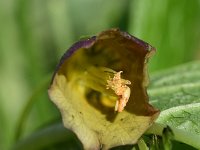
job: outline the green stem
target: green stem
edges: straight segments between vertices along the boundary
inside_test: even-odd
[[[190,133],[186,131],[172,127],[170,127],[172,131],[174,136],[173,137],[174,140],[187,144],[194,147],[195,148],[200,149],[200,136],[195,134]],[[154,134],[162,136],[162,134],[165,127],[166,129],[166,125],[161,124],[157,123],[154,123],[147,131],[146,133],[149,134]]]
[[[149,149],[146,144],[144,140],[141,138],[140,140],[139,138],[138,145],[139,149],[142,150],[149,150]]]

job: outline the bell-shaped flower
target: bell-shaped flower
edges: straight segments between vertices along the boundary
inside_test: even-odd
[[[50,98],[58,107],[62,115],[63,122],[65,127],[72,130],[76,134],[83,144],[84,149],[93,149],[91,150],[106,149],[120,145],[131,144],[135,144],[138,140],[151,125],[159,115],[159,111],[151,106],[148,102],[148,96],[146,90],[148,84],[147,63],[149,58],[155,51],[155,49],[147,43],[117,29],[113,29],[102,32],[96,36],[76,42],[63,56],[60,61],[53,76],[52,82],[48,91]]]

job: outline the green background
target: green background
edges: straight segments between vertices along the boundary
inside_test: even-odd
[[[156,55],[150,60],[149,69],[151,73],[157,71],[200,58],[200,0],[183,0],[179,1],[169,0],[164,1],[160,0],[79,0],[1,0],[0,3],[0,94],[0,149],[5,150],[12,147],[15,142],[15,137],[19,129],[17,125],[21,114],[28,100],[31,98],[38,101],[30,104],[29,114],[25,124],[20,138],[26,137],[39,128],[61,119],[57,108],[48,100],[46,83],[48,83],[55,67],[63,53],[76,41],[83,36],[94,35],[102,31],[110,28],[117,27],[149,43],[157,49]]]

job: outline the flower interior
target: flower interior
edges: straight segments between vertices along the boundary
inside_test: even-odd
[[[94,48],[91,49],[81,49],[73,54],[63,66],[66,74],[65,74],[69,82],[69,85],[73,88],[76,95],[81,95],[81,99],[86,102],[91,106],[105,114],[110,113],[110,112],[115,113],[115,111],[122,112],[125,106],[121,109],[118,109],[119,105],[119,101],[123,95],[116,94],[115,84],[117,87],[117,83],[113,83],[111,87],[111,83],[119,71],[124,71],[123,69],[119,70],[115,66],[120,66],[120,64],[117,60],[117,56],[113,56],[104,50],[103,49],[99,50],[99,55],[93,55]],[[119,81],[129,81],[124,79],[120,77]],[[121,84],[121,89],[127,84]],[[120,90],[119,86],[117,90]],[[105,56],[106,57],[102,57],[102,55]],[[113,63],[116,58],[115,63]],[[110,87],[109,85],[110,82]]]
[[[122,112],[128,101],[130,96],[130,88],[126,85],[132,83],[128,80],[125,80],[121,78],[121,73],[124,71],[117,72],[111,69],[103,67],[91,67],[79,78],[82,78],[84,80],[82,81],[84,85],[92,89],[101,93],[103,98],[99,99],[99,101],[103,104],[108,107],[112,107],[113,100],[116,101],[115,104],[115,111]],[[106,88],[107,90],[104,89]],[[113,92],[114,90],[114,94]]]
[[[145,80],[143,70],[146,57],[145,56],[148,51],[141,51],[141,45],[129,44],[130,40],[123,41],[124,39],[119,37],[114,39],[101,36],[91,47],[87,48],[81,48],[75,51],[61,66],[58,72],[58,74],[64,75],[67,81],[67,83],[72,89],[70,95],[68,90],[64,92],[69,96],[76,97],[78,103],[80,103],[76,105],[84,105],[85,107],[89,107],[109,116],[115,112],[114,110],[120,112],[124,109],[127,111],[137,114],[145,115],[148,114],[148,110],[144,111],[146,106],[146,94],[142,86],[145,86],[143,80]],[[131,89],[129,90],[130,97],[126,107],[123,103],[123,107],[121,110],[117,109],[121,105],[118,100],[123,96],[116,94],[116,90],[108,87],[108,82],[113,79],[117,72],[122,71],[121,76],[122,76],[121,80],[126,80],[133,84],[125,85]],[[136,106],[140,104],[140,107]]]
[[[147,67],[147,60],[154,51],[155,49],[146,43],[129,35],[128,34],[115,29],[111,29],[87,40],[80,41],[74,44],[62,58],[53,78],[51,86],[48,92],[52,100],[58,107],[61,112],[63,121],[66,128],[72,129],[78,136],[84,145],[84,149],[98,149],[102,146],[106,149],[114,146],[128,144],[135,144],[137,141],[159,114],[159,111],[153,108],[148,102],[148,97],[146,92],[146,88],[148,84]]]

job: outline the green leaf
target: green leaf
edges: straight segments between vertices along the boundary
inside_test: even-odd
[[[154,106],[162,110],[160,115],[156,122],[161,124],[168,125],[173,128],[173,133],[175,130],[175,140],[181,141],[197,148],[200,148],[198,142],[193,142],[200,138],[200,92],[200,62],[196,61],[177,67],[152,75],[152,81],[148,92],[150,96],[150,103]],[[176,129],[180,129],[176,131]]]
[[[191,83],[196,83],[196,81],[200,82],[200,77],[199,79],[200,73],[200,61],[196,61],[192,62],[178,66],[179,67],[175,67],[165,70],[157,72],[159,73],[154,73],[151,78],[151,80],[150,89],[155,88],[173,85],[173,86],[175,85]]]
[[[191,133],[197,134],[200,135],[200,123],[199,125],[200,119],[200,103],[195,103],[193,104],[189,104],[187,105],[174,107],[166,110],[162,112],[161,112],[160,116],[157,121],[157,122],[165,124],[182,129]]]
[[[190,63],[171,69],[164,71],[161,72],[153,75],[151,79],[151,83],[148,92],[150,96],[150,103],[161,110],[166,110],[166,109],[182,105],[188,105],[186,104],[196,103],[200,102],[200,92],[199,94],[200,88],[200,62],[198,61],[196,62]]]
[[[199,44],[200,30],[198,29],[200,25],[199,16],[200,18],[200,8],[199,1],[190,1],[184,0],[180,2],[172,0],[165,1],[155,0],[151,1],[147,0],[135,0],[130,4],[131,10],[130,8],[130,13],[129,32],[142,39],[149,42],[156,47],[159,52],[155,56],[151,63],[151,67],[150,65],[151,70],[156,70],[165,68],[169,67],[194,59],[195,51]],[[131,19],[136,18],[138,19]]]

